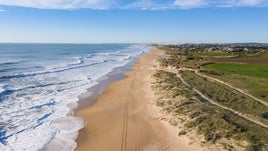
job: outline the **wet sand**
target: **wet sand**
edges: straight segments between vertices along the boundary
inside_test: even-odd
[[[78,145],[76,149],[78,151],[139,151],[143,150],[162,151],[185,151],[189,150],[193,151],[198,150],[202,150],[199,146],[193,145],[189,145],[190,140],[186,136],[180,137],[177,136],[179,130],[175,127],[170,125],[167,122],[159,120],[162,115],[159,112],[159,108],[155,106],[154,99],[154,92],[151,90],[152,74],[156,69],[157,63],[156,61],[163,52],[154,48],[152,51],[144,56],[141,56],[130,72],[125,73],[126,78],[109,84],[103,94],[98,98],[94,104],[76,111],[75,115],[83,118],[87,120],[87,126],[79,131],[79,135],[77,141]]]

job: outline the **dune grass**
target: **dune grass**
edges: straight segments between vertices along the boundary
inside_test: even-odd
[[[223,145],[223,148],[227,150],[244,150],[249,151],[268,150],[268,129],[264,128],[245,119],[231,112],[214,105],[203,99],[190,88],[186,87],[174,73],[167,72],[162,70],[157,72],[154,76],[156,80],[153,87],[158,90],[157,93],[163,95],[155,102],[158,106],[162,107],[163,111],[178,117],[178,118],[184,125],[184,129],[179,132],[179,135],[185,135],[192,130],[196,130],[197,134],[204,136],[204,143],[210,142]],[[231,54],[227,54],[223,52],[185,53],[186,51],[166,50],[167,59],[163,61],[159,62],[163,68],[170,66],[174,68],[180,69],[184,67],[200,70],[205,74],[229,83],[237,87],[247,91],[253,95],[264,100],[268,100],[268,65],[258,64],[255,62],[249,62],[249,64],[229,63],[212,63],[207,58],[212,57],[221,58]],[[252,99],[221,84],[209,80],[187,71],[181,71],[180,73],[186,82],[197,89],[208,97],[221,104],[232,109],[248,115],[268,125],[267,112],[268,108]],[[240,57],[262,57],[267,57],[267,53],[252,54],[248,54]],[[188,118],[184,118],[186,115]]]
[[[253,151],[254,150],[263,150],[267,149],[268,137],[268,130],[250,122],[226,110],[220,108],[216,106],[212,105],[208,102],[199,99],[194,91],[185,86],[175,74],[161,70],[155,73],[153,77],[157,80],[154,83],[153,88],[158,90],[157,93],[162,95],[155,103],[162,108],[164,112],[170,113],[179,118],[181,116],[188,116],[190,119],[182,121],[184,124],[184,129],[179,132],[178,135],[186,135],[191,129],[195,129],[197,133],[203,136],[206,142],[217,143],[221,143],[226,150],[235,150],[235,146],[231,143],[226,140],[233,140],[237,140],[238,146],[242,145],[243,150]],[[248,144],[240,144],[240,143],[247,140]]]
[[[200,72],[207,75],[221,80],[231,84],[232,85],[240,89],[244,90],[254,96],[258,98],[268,102],[268,79],[266,78],[260,78],[256,77],[248,76],[233,74],[225,74],[213,71],[214,70],[203,70]]]
[[[210,98],[225,106],[233,109],[240,112],[241,113],[252,115],[254,117],[258,119],[266,124],[268,124],[268,120],[263,118],[262,115],[266,112],[268,111],[268,107],[267,107],[244,95],[240,93],[236,92],[225,86],[221,84],[213,82],[211,82],[204,78],[197,75],[192,72],[188,71],[182,71],[182,76],[186,82],[200,91],[205,95]]]

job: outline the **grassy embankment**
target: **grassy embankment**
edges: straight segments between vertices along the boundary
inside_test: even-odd
[[[185,115],[191,118],[182,120],[185,124],[185,131],[181,131],[179,134],[185,134],[190,129],[196,129],[198,133],[205,137],[205,141],[222,144],[227,149],[240,148],[248,150],[266,150],[268,142],[268,130],[219,107],[213,105],[199,97],[194,91],[184,86],[175,74],[164,71],[159,71],[155,74],[156,80],[155,87],[161,92],[164,97],[159,99],[156,103],[160,106],[162,106],[164,111],[173,113],[174,116],[179,115]],[[172,66],[176,68],[186,67],[196,69],[201,69],[207,74],[214,77],[220,77],[223,81],[228,77],[227,81],[236,86],[240,83],[244,83],[239,88],[243,89],[251,85],[251,87],[258,87],[258,89],[246,89],[254,96],[263,98],[267,94],[266,91],[259,87],[262,84],[268,87],[268,83],[263,83],[258,80],[267,78],[259,78],[268,75],[258,70],[264,69],[264,65],[258,65],[257,72],[253,73],[252,72],[257,66],[249,66],[247,71],[242,70],[239,63],[236,72],[240,71],[245,74],[249,74],[254,77],[239,75],[245,77],[234,81],[233,77],[237,77],[237,73],[230,72],[221,70],[221,71],[210,68],[209,70],[203,68],[202,64],[208,63],[206,56],[215,56],[215,54],[207,55],[190,54],[186,52],[176,51],[167,51],[168,59],[160,60],[162,67]],[[214,83],[191,72],[185,72],[181,73],[183,77],[191,86],[195,87],[208,97],[226,106],[243,113],[247,114],[251,114],[251,116],[267,124],[267,119],[262,115],[268,111],[267,107],[253,100],[218,83]],[[248,144],[242,142],[242,140],[248,142]],[[168,98],[168,101],[162,98]],[[229,140],[238,140],[233,142]],[[230,67],[225,69],[230,70]]]
[[[227,87],[223,85],[216,82],[212,82],[207,80],[207,79],[197,75],[190,71],[183,71],[181,74],[184,80],[190,85],[198,90],[203,94],[213,100],[221,104],[222,105],[235,110],[243,114],[246,114],[263,123],[267,125],[268,125],[268,119],[265,119],[263,115],[268,111],[268,107],[246,96]]]
[[[250,122],[228,111],[213,105],[206,101],[201,99],[194,91],[186,87],[174,73],[163,71],[159,71],[153,75],[156,79],[156,81],[154,84],[154,89],[157,89],[162,95],[157,101],[157,105],[163,108],[164,111],[172,114],[175,116],[177,116],[184,125],[184,129],[178,135],[183,135],[187,134],[190,130],[196,130],[198,134],[204,136],[204,140],[202,143],[208,142],[221,144],[225,149],[231,150],[234,148],[242,148],[248,150],[262,150],[268,142],[268,130]],[[187,116],[188,118],[182,120],[181,116]],[[243,142],[246,141],[247,143]]]

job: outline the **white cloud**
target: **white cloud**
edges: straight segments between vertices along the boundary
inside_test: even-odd
[[[0,5],[7,6],[14,6],[27,7],[45,9],[78,9],[82,8],[99,9],[108,9],[112,8],[127,9],[147,9],[151,10],[160,9],[185,9],[205,7],[264,7],[268,6],[268,0],[0,0]]]
[[[156,4],[150,0],[139,0],[141,1],[137,1],[131,2],[122,7],[123,8],[127,9],[132,8],[134,8],[147,9],[151,7],[155,7],[154,5]]]
[[[239,0],[238,4],[248,6],[254,6],[258,5],[262,3],[262,0]]]
[[[173,4],[178,7],[183,8],[194,8],[201,7],[205,6],[207,2],[204,0],[175,0]]]
[[[229,7],[241,7],[252,6],[250,7],[257,6],[267,6],[268,2],[266,0],[266,2],[263,0],[226,0],[225,2],[219,3],[218,2],[218,6]]]
[[[174,2],[174,6],[175,5],[182,8],[191,8],[208,7],[243,7],[252,6],[250,7],[259,6],[268,6],[268,1],[266,0],[175,0]]]
[[[15,6],[28,7],[46,9],[74,9],[83,8],[102,9],[109,8],[112,3],[110,3],[114,0],[0,0],[0,5]]]
[[[129,9],[138,9],[149,10],[147,9],[151,10],[168,9],[174,8],[173,2],[169,0],[170,1],[166,0],[138,0],[128,3],[122,7],[120,8]]]

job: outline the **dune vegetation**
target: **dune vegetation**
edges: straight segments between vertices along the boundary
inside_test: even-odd
[[[255,99],[250,97],[223,84],[216,81],[213,81],[196,73],[197,72],[210,77],[216,78],[234,86],[244,90],[251,95],[267,101],[266,95],[268,83],[259,82],[266,79],[266,65],[260,64],[253,64],[248,66],[244,64],[210,62],[212,61],[207,58],[215,55],[218,59],[220,52],[214,53],[205,52],[206,55],[195,55],[201,52],[192,52],[187,48],[161,46],[161,49],[166,49],[166,56],[159,59],[160,69],[153,75],[155,79],[153,84],[153,88],[158,96],[156,104],[161,107],[164,112],[171,115],[176,118],[183,128],[178,133],[178,135],[189,135],[194,132],[201,137],[200,142],[203,145],[216,144],[227,150],[268,150],[268,107]],[[220,105],[211,104],[212,100]],[[252,84],[251,88],[260,87],[255,89],[247,88]],[[229,54],[227,51],[221,54]],[[240,55],[236,52],[236,57]],[[234,69],[234,72],[228,71]],[[264,85],[264,88],[258,86]]]

